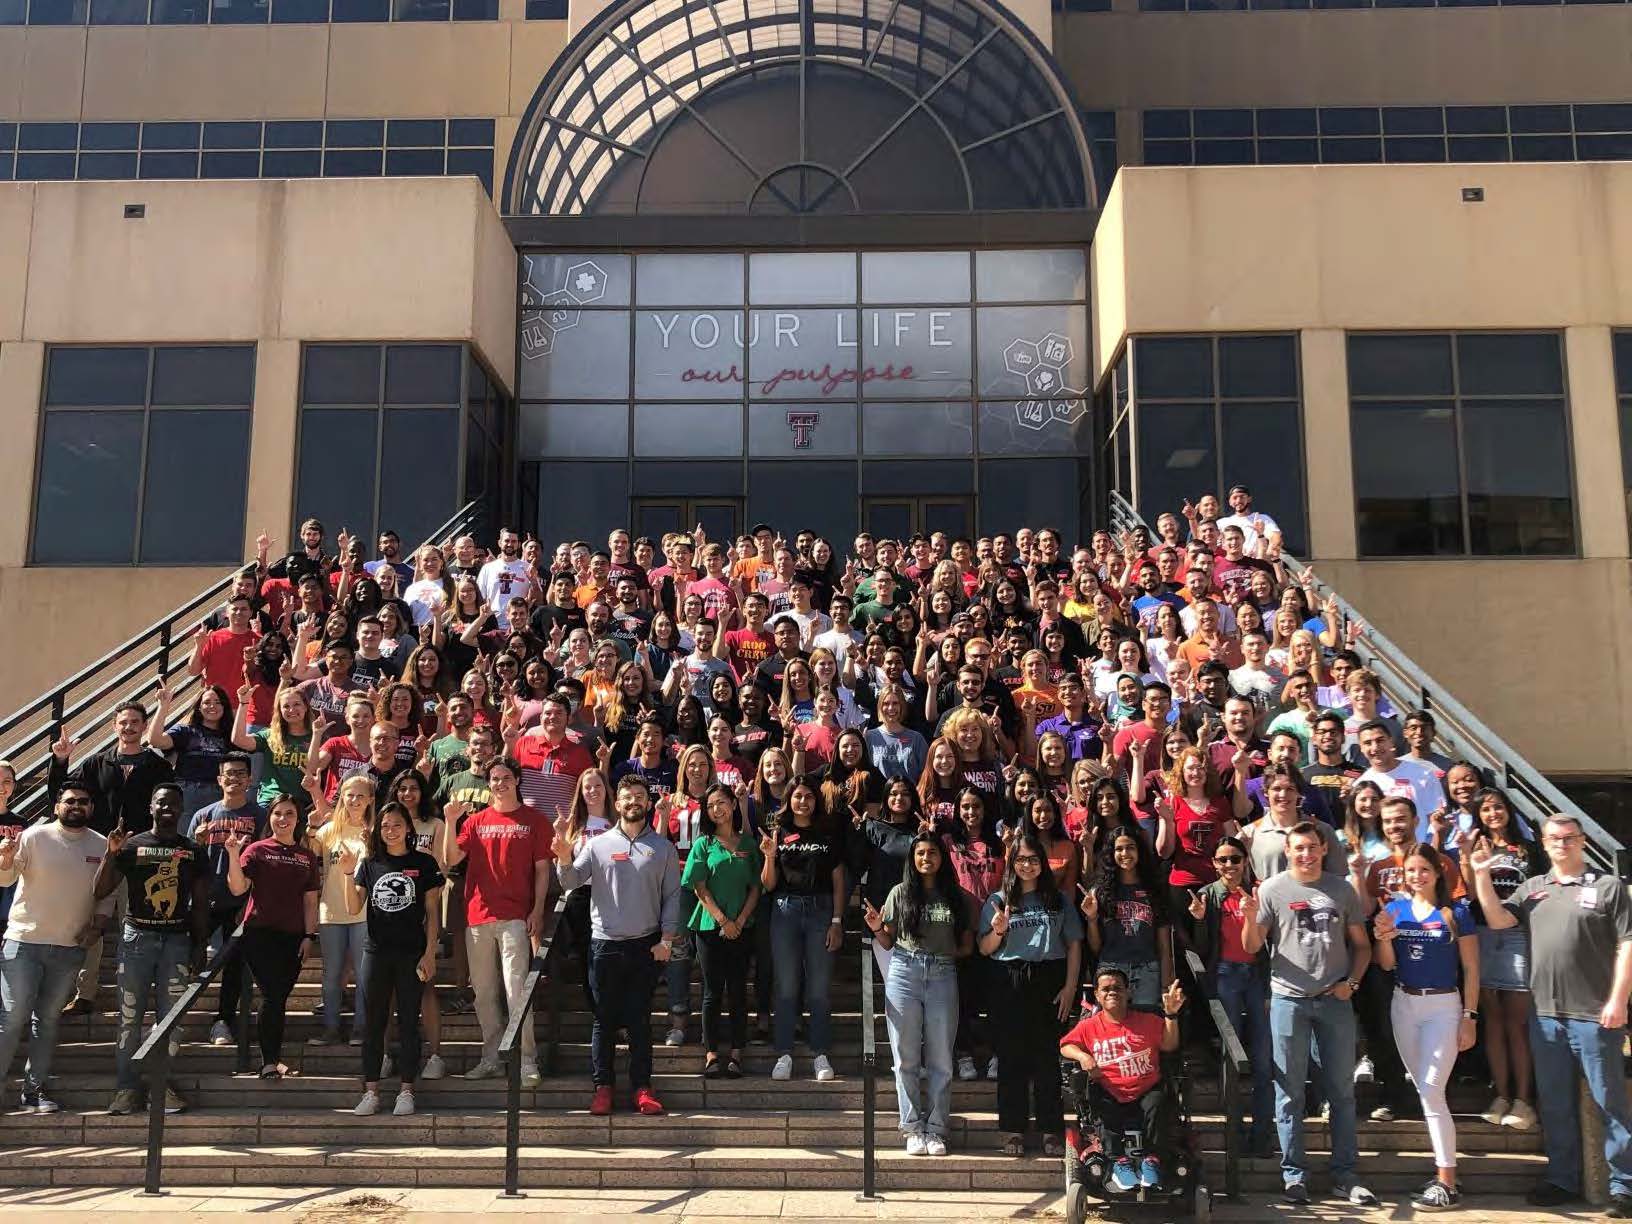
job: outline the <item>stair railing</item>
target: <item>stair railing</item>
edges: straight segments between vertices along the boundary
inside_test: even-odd
[[[881,1200],[877,1192],[877,1139],[876,1130],[877,1092],[876,1009],[874,979],[875,969],[874,940],[865,934],[861,940],[860,975],[862,1009],[861,1056],[863,1099],[863,1184],[856,1201],[873,1202]]]
[[[522,1059],[520,1046],[524,1027],[530,1023],[540,982],[545,983],[546,1035],[539,1049],[541,1072],[552,1075],[557,1067],[560,1025],[562,974],[559,970],[562,941],[557,938],[566,901],[564,893],[557,900],[523,983],[521,1005],[510,1016],[499,1045],[499,1056],[506,1068],[507,1088],[504,1198],[523,1198],[519,1186],[519,1165]]]

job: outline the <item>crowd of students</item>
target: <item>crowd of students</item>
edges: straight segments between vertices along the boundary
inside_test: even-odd
[[[1585,866],[1583,831],[1565,816],[1530,821],[1473,765],[1437,755],[1431,714],[1394,709],[1354,648],[1362,629],[1281,564],[1279,528],[1240,485],[1140,528],[1068,549],[1052,527],[964,539],[831,541],[760,525],[734,542],[693,534],[544,546],[505,529],[489,554],[469,535],[404,556],[390,531],[365,563],[360,541],[308,520],[292,553],[272,560],[269,540],[192,642],[197,696],[178,709],[161,681],[154,710],[132,701],[113,713],[113,745],[79,760],[66,733],[52,747],[49,812],[28,823],[8,813],[17,778],[0,762],[1,1072],[31,1024],[22,1107],[46,1113],[58,1015],[93,1011],[104,935],[120,941],[119,1036],[113,1114],[141,1109],[145,1092],[131,1060],[150,1003],[161,1015],[218,934],[244,926],[206,1040],[232,1043],[242,970],[255,979],[262,1078],[281,1078],[287,999],[308,956],[323,960],[320,1043],[360,1046],[361,1114],[382,1109],[381,1078],[396,1072],[395,1114],[413,1113],[415,1083],[444,1075],[439,1015],[475,1010],[484,1046],[466,1079],[499,1077],[498,1046],[558,891],[568,892],[560,936],[580,958],[594,1012],[592,1113],[617,1109],[615,1047],[626,1040],[628,1105],[655,1115],[650,1012],[661,984],[671,1047],[684,1047],[699,1011],[702,1075],[738,1079],[750,1040],[771,1043],[774,1081],[793,1078],[800,1045],[817,1082],[834,1079],[831,977],[854,893],[881,972],[906,1151],[945,1153],[954,1080],[995,1079],[1004,1151],[1062,1153],[1061,1049],[1096,1078],[1102,1106],[1159,1129],[1160,1054],[1206,1041],[1208,1026],[1182,1019],[1186,997],[1216,996],[1237,1027],[1254,1067],[1243,1137],[1253,1154],[1280,1153],[1287,1198],[1307,1202],[1304,1116],[1330,1117],[1334,1192],[1360,1206],[1376,1201],[1358,1179],[1355,1084],[1376,1084],[1375,1120],[1421,1111],[1436,1169],[1413,1203],[1428,1211],[1458,1204],[1455,1133],[1445,1096],[1459,1058],[1475,1059],[1496,1090],[1483,1119],[1520,1131],[1543,1125],[1549,1167],[1531,1202],[1558,1206],[1581,1191],[1574,1095],[1536,1092],[1581,1071],[1604,1118],[1616,1216],[1632,1217],[1632,1142],[1620,1053],[1632,975],[1632,908],[1620,883]],[[1145,1161],[1112,1174],[1125,1187],[1162,1181],[1161,1136]],[[531,1025],[523,1026],[524,1085],[539,1083]],[[453,953],[450,989],[433,988],[443,939]]]

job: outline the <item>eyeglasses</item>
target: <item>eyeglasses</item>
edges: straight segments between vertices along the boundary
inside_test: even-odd
[[[1562,836],[1544,835],[1543,841],[1549,844],[1561,846],[1568,846],[1584,840],[1583,834],[1571,834]]]
[[[65,796],[60,799],[60,803],[67,806],[90,806],[92,802],[91,799],[84,797],[71,797]]]
[[[1013,861],[1015,866],[1029,865],[1039,867],[1041,866],[1041,860],[1035,856],[1027,855],[1025,856],[1017,856]]]

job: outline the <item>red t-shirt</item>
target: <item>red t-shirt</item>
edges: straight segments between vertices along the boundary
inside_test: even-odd
[[[758,666],[768,658],[775,649],[775,642],[771,633],[763,629],[756,631],[744,628],[727,631],[725,637],[729,661],[739,683],[753,675]]]
[[[1241,940],[1242,922],[1240,914],[1241,901],[1246,896],[1245,892],[1226,894],[1222,900],[1219,929],[1220,933],[1220,958],[1226,962],[1252,964],[1258,957],[1246,952]]]
[[[457,843],[466,856],[465,897],[468,925],[475,926],[491,922],[526,919],[534,903],[534,864],[552,860],[553,830],[548,820],[526,805],[506,813],[489,806],[465,819],[457,833]]]
[[[244,665],[243,654],[245,649],[254,648],[260,640],[259,635],[252,631],[234,635],[229,629],[218,629],[209,634],[202,652],[204,682],[225,689],[232,708],[236,708],[237,693],[243,682]]]
[[[1078,1023],[1061,1041],[1061,1048],[1069,1044],[1087,1050],[1098,1064],[1101,1084],[1115,1100],[1125,1103],[1136,1101],[1159,1083],[1161,1076],[1159,1052],[1165,1020],[1156,1014],[1129,1010],[1121,1024],[1112,1020],[1107,1013],[1100,1011]]]
[[[370,759],[367,751],[359,751],[348,734],[329,737],[320,746],[320,750],[327,753],[331,760],[324,773],[324,796],[331,804],[337,800],[340,784],[351,776],[366,771]]]
[[[1182,797],[1174,797],[1173,804],[1177,845],[1173,854],[1170,883],[1182,887],[1198,887],[1212,882],[1218,876],[1212,864],[1212,856],[1223,833],[1223,825],[1230,817],[1230,812],[1222,799],[1211,799],[1199,810]]]
[[[705,577],[693,580],[688,586],[686,595],[696,594],[703,600],[705,616],[721,622],[725,610],[736,608],[738,602],[735,594],[725,580]]]
[[[550,821],[567,812],[579,776],[595,765],[588,750],[570,738],[564,738],[559,745],[553,745],[541,734],[527,733],[516,741],[514,756],[522,771],[520,790],[523,803]]]
[[[1154,780],[1161,767],[1161,738],[1167,728],[1152,729],[1142,719],[1117,731],[1113,743],[1113,756],[1118,770],[1125,782],[1131,777],[1131,753],[1136,750],[1144,751],[1143,769],[1147,782]],[[1130,807],[1137,817],[1148,822],[1156,821],[1153,797],[1141,803],[1130,798]]]
[[[246,925],[300,935],[307,933],[304,895],[322,889],[319,857],[304,845],[285,845],[271,838],[252,843],[245,848],[240,858],[243,874],[253,883],[244,921]]]

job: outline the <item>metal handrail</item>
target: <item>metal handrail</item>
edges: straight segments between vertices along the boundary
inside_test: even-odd
[[[147,1071],[149,1100],[148,1113],[148,1130],[143,1193],[153,1197],[161,1194],[163,1137],[165,1124],[165,1102],[171,1058],[169,1036],[191,1009],[199,996],[211,983],[229,958],[236,954],[245,925],[241,922],[202,971],[183,991],[168,1011],[155,1025],[133,1057],[132,1062],[138,1074]]]
[[[30,727],[0,753],[14,764],[19,784],[12,809],[29,818],[38,813],[49,798],[46,773],[52,757],[50,746],[65,729],[78,724],[76,737],[89,740],[77,753],[82,757],[104,750],[115,741],[112,732],[103,730],[114,706],[128,700],[147,701],[170,675],[172,651],[185,646],[200,624],[214,611],[214,605],[247,564],[238,565],[160,619],[0,721],[0,738]],[[429,535],[426,542],[442,542],[480,523],[486,506],[478,499],[462,506]],[[172,695],[181,702],[201,684],[200,678],[187,675],[172,687]],[[87,693],[75,693],[85,685],[93,685]]]
[[[864,935],[861,941],[861,967],[862,1039],[861,1053],[863,1098],[863,1186],[856,1201],[879,1201],[876,1185],[877,1173],[876,1116],[877,1100],[876,1005],[874,999],[874,983],[875,963],[872,937]]]
[[[1194,949],[1185,948],[1184,954],[1192,979],[1206,1000],[1206,1011],[1220,1040],[1220,1071],[1221,1109],[1224,1125],[1225,1195],[1234,1200],[1240,1197],[1240,1162],[1239,1135],[1236,1119],[1240,1109],[1242,1083],[1254,1073],[1232,1021],[1218,999],[1208,990],[1205,966]]]
[[[522,1198],[519,1186],[519,1161],[522,1057],[518,1048],[524,1025],[530,1021],[537,990],[542,979],[547,985],[547,1024],[545,1041],[540,1051],[543,1073],[553,1074],[556,1068],[559,1041],[562,975],[554,970],[561,944],[556,937],[565,908],[566,894],[562,894],[557,900],[523,984],[521,1006],[511,1012],[499,1045],[499,1057],[505,1063],[507,1083],[505,1177],[504,1197]]]
[[[1333,597],[1345,622],[1356,622],[1366,626],[1353,647],[1369,668],[1378,674],[1385,694],[1400,710],[1425,709],[1434,715],[1437,745],[1450,757],[1471,762],[1530,807],[1529,815],[1536,820],[1557,812],[1577,821],[1588,839],[1587,855],[1597,869],[1632,881],[1632,856],[1620,841],[1565,795],[1515,749],[1478,718],[1329,584],[1310,573],[1308,564],[1283,552],[1280,560],[1296,578],[1310,577],[1316,593]],[[1148,525],[1120,493],[1110,492],[1111,520],[1119,530]]]

